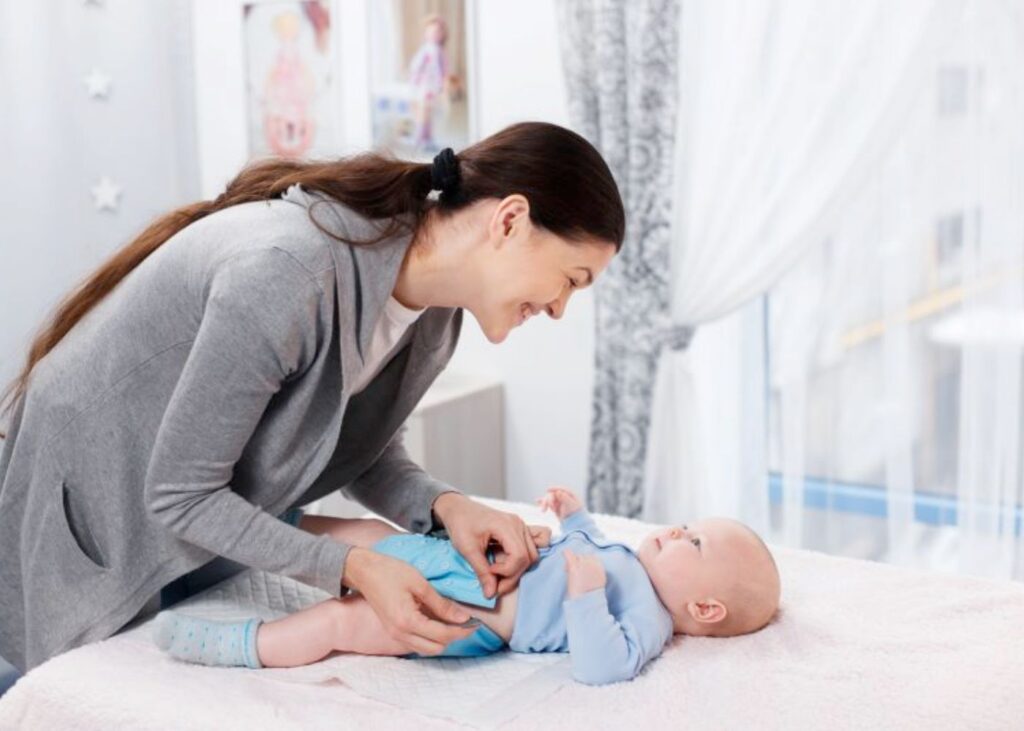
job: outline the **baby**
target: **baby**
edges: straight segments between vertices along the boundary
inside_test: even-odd
[[[518,588],[499,598],[485,598],[474,570],[445,539],[401,532],[382,521],[304,517],[299,526],[356,545],[364,545],[412,564],[439,593],[463,605],[480,624],[474,633],[447,646],[440,656],[478,656],[506,648],[519,652],[570,652],[573,678],[587,684],[600,684],[631,679],[652,659],[659,655],[674,633],[724,637],[758,631],[772,619],[780,599],[780,578],[774,559],[760,537],[740,522],[717,517],[650,532],[635,551],[604,536],[573,491],[553,486],[537,503],[558,515],[563,533],[539,549],[539,559],[521,578]],[[315,662],[334,651],[407,656],[409,649],[390,637],[366,600],[357,595],[325,601],[278,620],[264,623],[256,618],[228,625],[164,611],[155,624],[156,643],[177,658],[208,664],[285,667]]]

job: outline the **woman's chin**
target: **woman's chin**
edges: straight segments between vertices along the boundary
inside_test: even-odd
[[[517,323],[502,322],[502,321],[495,322],[493,321],[485,323],[484,319],[477,317],[473,312],[481,331],[487,340],[493,344],[499,344],[505,341],[510,333]]]
[[[512,328],[506,328],[493,333],[486,333],[487,340],[493,344],[500,344],[506,340]]]

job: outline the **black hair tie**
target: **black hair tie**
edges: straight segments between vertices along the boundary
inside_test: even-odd
[[[459,185],[460,177],[459,162],[452,148],[448,147],[440,151],[433,159],[431,167],[431,190],[439,190],[444,194],[449,194]]]

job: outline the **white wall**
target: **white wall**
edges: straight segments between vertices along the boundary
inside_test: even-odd
[[[0,213],[0,389],[6,386],[24,364],[29,342],[60,299],[113,252],[122,247],[160,213],[199,197],[187,0],[151,0],[145,3],[108,3],[97,7],[78,2],[4,2],[0,2],[0,88],[4,93],[0,115]],[[96,211],[90,189],[103,176],[108,176],[123,189],[117,211]],[[113,79],[108,99],[90,99],[84,79],[96,67]],[[0,417],[0,432],[8,420]]]

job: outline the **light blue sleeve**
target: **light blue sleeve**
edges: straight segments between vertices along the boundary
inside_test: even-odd
[[[574,530],[582,530],[591,537],[596,539],[605,540],[606,537],[596,524],[591,514],[584,508],[580,508],[565,518],[561,523],[562,532],[565,533]]]
[[[572,672],[574,679],[585,684],[598,685],[633,679],[648,661],[659,654],[665,642],[664,638],[656,638],[653,630],[645,632],[627,616],[617,618],[610,613],[604,587],[563,602]]]

